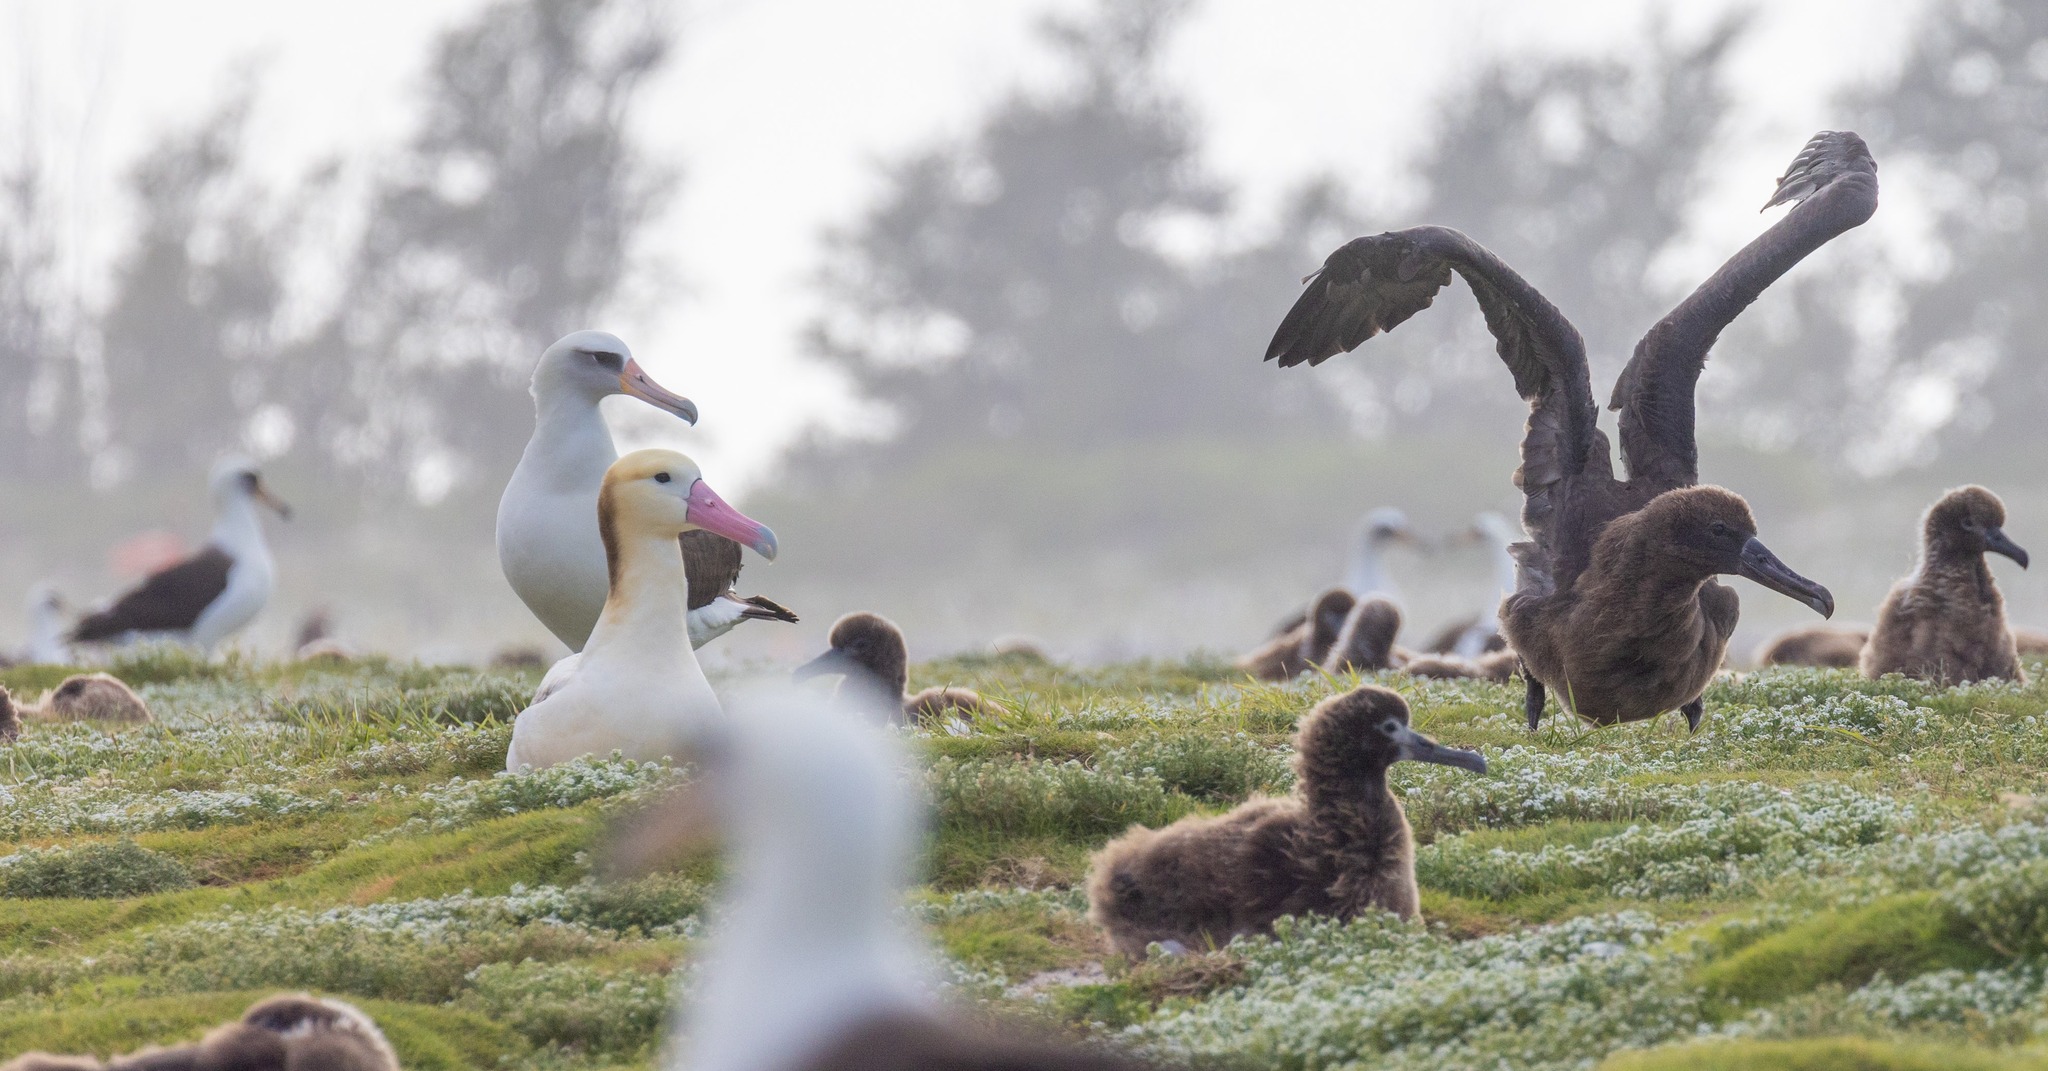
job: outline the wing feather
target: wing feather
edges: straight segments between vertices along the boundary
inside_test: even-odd
[[[1529,283],[1488,250],[1455,229],[1420,227],[1355,239],[1333,252],[1280,324],[1265,357],[1283,366],[1314,365],[1396,326],[1428,306],[1455,271],[1470,286],[1520,396],[1532,406],[1515,481],[1525,494],[1524,526],[1546,551],[1556,553],[1552,535],[1571,488],[1586,478],[1612,478],[1601,470],[1607,459],[1581,336],[1565,317]]]
[[[1877,204],[1876,164],[1863,140],[1852,132],[1821,131],[1807,143],[1781,178],[1765,209],[1790,201],[1794,209],[1737,253],[1644,336],[1616,384],[1609,408],[1620,410],[1621,447],[1631,484],[1648,494],[1697,482],[1694,390],[1708,354],[1722,330],[1784,273],[1827,242],[1871,218]]]
[[[73,642],[89,642],[114,639],[129,632],[160,632],[190,629],[202,613],[226,588],[233,559],[220,548],[209,545],[196,555],[158,571],[109,606],[82,619],[69,636]]]
[[[680,534],[679,541],[681,545],[688,588],[687,609],[692,610],[701,609],[733,589],[743,566],[742,547],[736,542],[708,531],[694,530]]]

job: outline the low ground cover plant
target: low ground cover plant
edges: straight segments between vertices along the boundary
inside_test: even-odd
[[[924,883],[903,906],[948,958],[955,997],[1156,1052],[1257,1068],[1548,1068],[2037,1066],[2048,1003],[2048,683],[1950,688],[1795,668],[1727,676],[1709,689],[1704,729],[1689,736],[1678,719],[1598,730],[1555,719],[1529,735],[1515,687],[1377,677],[1408,698],[1418,727],[1445,742],[1486,752],[1487,776],[1404,763],[1392,775],[1416,832],[1424,921],[1298,919],[1224,949],[1131,963],[1104,953],[1079,891],[1092,851],[1133,823],[1158,824],[1292,788],[1290,737],[1299,714],[1356,677],[1256,684],[1212,658],[1075,670],[1028,658],[970,658],[914,667],[912,684],[957,683],[1002,697],[1007,712],[982,726],[914,735],[921,765],[908,776],[931,810]],[[715,852],[632,882],[599,880],[605,822],[692,776],[690,769],[597,756],[548,771],[501,772],[510,723],[534,678],[368,660],[313,667],[146,652],[119,663],[158,713],[158,723],[117,733],[88,724],[34,726],[0,759],[0,1056],[59,1025],[109,1054],[156,1041],[150,1023],[202,1023],[249,991],[310,987],[381,1009],[403,1054],[423,1066],[510,1068],[651,1067],[718,886]],[[0,671],[0,683],[30,691],[47,669]]]

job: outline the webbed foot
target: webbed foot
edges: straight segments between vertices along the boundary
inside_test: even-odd
[[[1703,697],[1697,697],[1678,708],[1685,717],[1688,725],[1689,731],[1696,734],[1703,719],[1704,711]]]
[[[1542,717],[1546,695],[1544,687],[1523,664],[1522,671],[1525,681],[1525,713],[1529,729],[1532,733],[1537,731]]]

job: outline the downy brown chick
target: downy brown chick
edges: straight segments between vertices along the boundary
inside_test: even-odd
[[[1392,667],[1398,662],[1394,642],[1402,623],[1402,615],[1397,605],[1385,597],[1370,597],[1359,601],[1352,607],[1321,665],[1330,672],[1372,672]]]
[[[1595,724],[1637,721],[1678,708],[1696,730],[1703,710],[1700,697],[1722,662],[1740,612],[1736,593],[1714,578],[1735,573],[1801,600],[1826,616],[1834,606],[1827,591],[1795,574],[1762,544],[1746,501],[1732,492],[1709,485],[1667,491],[1640,509],[1610,521],[1593,547],[1590,564],[1571,588],[1546,594],[1519,592],[1506,600],[1504,620],[1516,651],[1535,680],[1554,684],[1568,708]],[[1533,728],[1541,705],[1527,711]],[[1540,689],[1532,689],[1532,703],[1541,703]]]
[[[2003,554],[2026,568],[2029,555],[2002,532],[2006,514],[2000,498],[1983,487],[1967,486],[1947,492],[1923,517],[1920,562],[1914,573],[1895,584],[1880,609],[1878,621],[1862,654],[1860,668],[1867,678],[1892,673],[1946,683],[1960,683],[1988,679],[2025,680],[2005,617],[2003,602],[1984,556],[1988,552]]]
[[[1088,882],[1091,921],[1104,929],[1114,949],[1141,958],[1150,943],[1176,942],[1191,948],[1222,946],[1238,935],[1265,932],[1281,916],[1312,912],[1346,919],[1372,907],[1413,919],[1418,913],[1419,895],[1414,874],[1412,835],[1399,802],[1386,785],[1389,766],[1404,759],[1449,765],[1483,773],[1487,765],[1480,753],[1445,747],[1411,729],[1406,701],[1389,689],[1367,685],[1322,701],[1305,717],[1296,735],[1296,792],[1287,799],[1255,798],[1222,816],[1185,818],[1160,830],[1135,827],[1095,854]]]
[[[1796,665],[1826,668],[1856,668],[1870,633],[1868,629],[1819,625],[1794,628],[1774,636],[1758,649],[1754,660],[1759,666],[1782,665]]]
[[[1005,708],[970,689],[954,687],[931,687],[912,695],[905,695],[908,676],[907,644],[900,629],[886,618],[866,611],[847,614],[835,622],[828,636],[829,650],[793,671],[792,678],[799,681],[830,674],[842,675],[841,693],[872,709],[892,710],[900,723],[917,725],[935,723],[956,712],[969,719],[985,713],[1002,714]]]
[[[1513,679],[1519,665],[1519,657],[1510,649],[1498,649],[1472,658],[1438,654],[1412,655],[1399,662],[1397,668],[1412,676],[1436,679],[1477,679],[1506,683]]]
[[[1241,657],[1235,665],[1260,680],[1275,681],[1289,680],[1312,666],[1321,664],[1334,644],[1355,602],[1354,596],[1343,588],[1332,588],[1321,594],[1295,622],[1275,635],[1259,648]]]
[[[381,1031],[363,1012],[343,1002],[300,993],[267,998],[251,1006],[238,1021],[216,1028],[197,1043],[168,1048],[151,1048],[109,1061],[103,1071],[400,1071],[396,1055]],[[102,1065],[90,1058],[31,1053],[0,1066],[0,1071],[101,1071]]]
[[[41,696],[36,710],[29,713],[32,718],[54,721],[95,721],[137,724],[153,721],[153,717],[146,703],[122,681],[106,673],[72,675]]]

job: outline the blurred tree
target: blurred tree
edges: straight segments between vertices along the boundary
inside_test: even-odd
[[[1863,359],[1836,380],[1877,396],[1875,431],[1857,442],[1859,467],[1874,471],[1929,460],[1938,446],[1994,441],[2038,453],[2048,435],[2039,415],[2048,404],[2048,362],[2042,359],[2048,312],[2038,290],[2048,275],[2048,6],[2029,0],[1943,0],[1926,10],[1895,80],[1852,95],[1848,107],[1888,170],[1929,178],[1918,184],[1931,194],[1930,246],[1916,250],[1920,262],[1896,265],[1897,291],[1874,290],[1887,301],[1836,301],[1836,318],[1816,329],[1868,339]]]
[[[98,458],[104,475],[185,478],[206,468],[221,450],[242,445],[244,418],[260,401],[262,363],[270,353],[273,320],[282,299],[279,232],[266,210],[268,196],[243,171],[243,136],[254,93],[246,81],[194,126],[171,132],[133,168],[128,182],[137,202],[137,225],[131,246],[116,269],[110,300],[98,320],[113,452]]]
[[[542,349],[562,333],[585,326],[614,296],[633,263],[633,239],[673,187],[673,176],[641,155],[624,128],[638,89],[669,55],[669,40],[653,6],[640,0],[501,0],[442,38],[433,63],[419,130],[399,158],[376,182],[364,231],[331,316],[281,358],[289,370],[295,416],[320,447],[357,471],[406,473],[415,494],[436,499],[466,475],[489,487],[515,464],[531,426],[528,374]]]
[[[796,468],[867,462],[879,467],[944,455],[968,443],[1050,444],[1083,451],[1123,441],[1313,429],[1318,395],[1260,366],[1265,334],[1289,301],[1307,254],[1303,235],[1334,210],[1328,196],[1304,195],[1281,233],[1249,249],[1219,249],[1229,192],[1198,165],[1197,129],[1181,100],[1162,85],[1157,65],[1163,44],[1187,7],[1177,0],[1106,0],[1085,16],[1047,20],[1042,34],[1067,67],[1064,83],[1048,94],[1017,93],[998,103],[969,138],[933,147],[892,168],[889,192],[861,223],[833,237],[822,282],[830,310],[811,329],[814,351],[850,375],[860,392],[893,408],[897,432],[889,439],[815,445]]]
[[[47,478],[76,472],[80,462],[79,443],[104,429],[81,418],[79,353],[72,296],[60,286],[55,212],[37,140],[26,131],[13,140],[18,155],[0,170],[0,458],[7,459],[0,477]]]
[[[1447,100],[1415,167],[1425,190],[1421,200],[1367,229],[1393,229],[1426,223],[1456,227],[1495,252],[1556,303],[1584,335],[1596,384],[1606,384],[1628,358],[1637,339],[1682,296],[1650,285],[1647,268],[1680,235],[1730,104],[1725,64],[1749,22],[1740,16],[1722,21],[1696,42],[1678,41],[1659,23],[1643,48],[1625,56],[1561,57],[1523,55],[1494,60]],[[1462,293],[1385,340],[1385,364],[1362,373],[1395,385],[1386,393],[1399,420],[1516,426],[1523,409],[1502,373],[1482,319],[1468,296]],[[1480,384],[1473,390],[1443,388],[1465,380]]]

